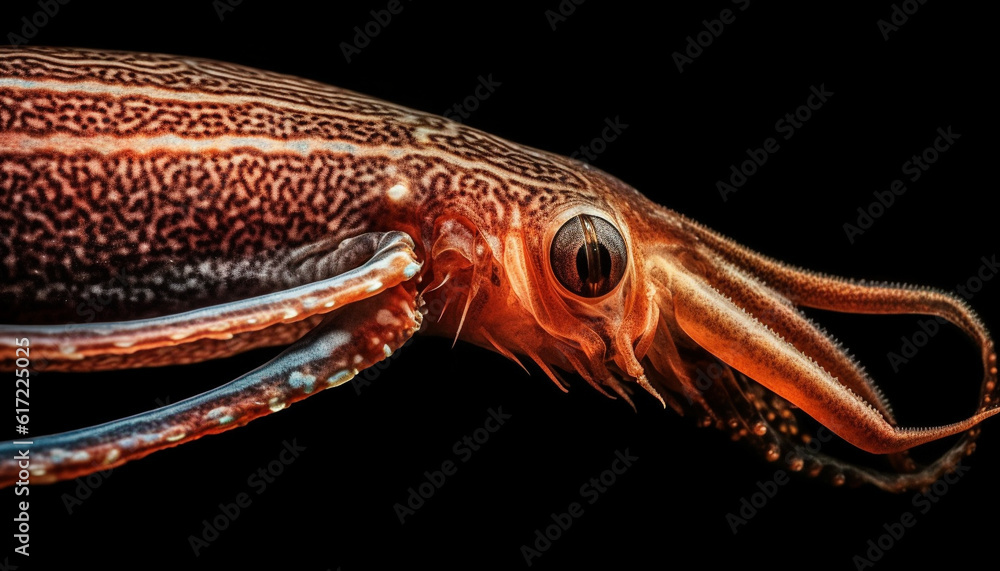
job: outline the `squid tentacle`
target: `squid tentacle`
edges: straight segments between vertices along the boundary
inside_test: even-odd
[[[764,325],[777,332],[787,342],[808,355],[835,378],[875,407],[890,425],[896,423],[890,406],[880,389],[876,386],[856,361],[848,355],[844,347],[787,301],[771,289],[725,262],[720,262],[720,269],[712,273],[711,280],[714,288],[726,295],[731,301],[754,317]],[[748,283],[758,287],[746,287]]]
[[[680,328],[697,343],[726,363],[794,404],[855,446],[869,452],[882,454],[902,451],[927,442],[962,432],[999,412],[1000,408],[981,410],[967,419],[947,425],[922,429],[904,429],[893,426],[870,404],[845,385],[835,379],[817,363],[780,337],[773,331],[698,278],[679,272],[673,276],[672,287],[676,299],[675,312]]]
[[[331,277],[285,290],[231,302],[159,317],[118,322],[85,323],[68,325],[0,325],[0,349],[7,348],[6,355],[13,355],[14,339],[30,338],[33,356],[46,360],[48,370],[96,370],[112,362],[103,358],[113,355],[151,354],[161,348],[207,340],[228,341],[239,335],[297,322],[329,312],[333,309],[376,294],[413,276],[419,267],[414,256],[412,238],[401,232],[364,234],[344,240],[323,264],[325,273]],[[12,357],[0,359],[0,367],[13,368]],[[157,364],[145,361],[144,366]]]
[[[123,360],[134,366],[162,356],[160,352],[201,338],[195,349],[212,342],[212,351],[197,353],[204,360],[239,349],[251,331],[263,330],[258,339],[272,338],[293,344],[272,361],[216,389],[157,410],[87,428],[33,439],[31,473],[34,482],[45,483],[76,477],[120,465],[162,449],[241,426],[325,389],[348,381],[359,371],[389,356],[417,330],[423,319],[417,308],[421,298],[416,292],[420,265],[414,256],[412,239],[403,232],[369,233],[346,239],[320,261],[322,274],[334,276],[291,289],[158,318],[64,326],[34,325],[1,325],[0,329],[8,339],[30,338],[32,354],[46,359],[50,370],[73,366],[80,370],[101,370]],[[18,476],[17,443],[0,442],[0,487],[12,485]],[[74,354],[66,354],[65,346],[74,346]]]
[[[693,221],[682,217],[681,224],[709,249],[711,254],[744,278],[757,282],[785,306],[797,305],[833,311],[878,314],[927,314],[944,318],[957,326],[974,340],[980,349],[984,373],[980,389],[979,412],[985,412],[999,400],[1000,385],[997,381],[997,359],[994,344],[985,326],[966,301],[951,293],[925,287],[858,281],[818,273],[789,265],[753,251]],[[835,349],[843,353],[842,360],[857,375],[845,375],[823,355],[828,335],[817,335],[807,345],[810,354],[825,368],[880,412],[890,424],[895,425],[891,408],[879,389],[838,343],[833,342]],[[886,489],[897,489],[905,485],[912,486],[954,467],[962,456],[971,452],[979,432],[978,427],[965,432],[946,454],[906,479],[867,475],[861,477]],[[780,306],[775,303],[764,309],[755,309],[742,305],[768,326],[790,339],[789,320],[770,319]],[[917,466],[904,450],[890,455],[889,460],[899,472],[913,472]],[[746,289],[713,276],[721,290],[744,303]]]
[[[273,413],[322,390],[348,382],[357,372],[387,357],[406,342],[420,326],[421,316],[413,286],[409,282],[328,314],[319,326],[268,363],[220,387],[153,411],[83,429],[33,439],[31,447],[32,482],[45,483],[77,477],[118,466],[160,450],[242,426],[255,419]],[[5,442],[0,445],[0,487],[11,486],[18,478],[17,443]]]
[[[974,340],[981,351],[984,369],[984,377],[981,389],[981,410],[986,410],[997,398],[997,359],[994,342],[984,324],[965,300],[951,293],[925,287],[859,282],[793,267],[757,253],[690,220],[685,220],[685,226],[715,253],[737,267],[742,268],[797,305],[839,312],[877,314],[923,314],[941,317],[957,326]]]

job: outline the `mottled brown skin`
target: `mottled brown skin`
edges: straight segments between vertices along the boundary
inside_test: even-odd
[[[220,388],[236,418],[221,424],[202,402],[150,413],[142,426],[121,424],[53,437],[42,445],[41,478],[50,482],[104,468],[266,415],[256,391],[281,389],[283,402],[304,398],[303,375],[338,385],[357,366],[363,368],[401,345],[421,323],[412,311],[426,301],[446,306],[440,319],[424,322],[423,330],[488,347],[513,359],[531,358],[562,388],[560,370],[577,374],[599,391],[628,400],[638,386],[672,408],[752,441],[768,459],[839,482],[869,482],[893,491],[926,487],[971,451],[979,422],[996,413],[996,359],[991,338],[969,307],[953,295],[918,288],[864,284],[809,273],[760,256],[646,199],[626,184],[585,164],[511,143],[445,119],[313,82],[223,63],[169,56],[45,48],[0,49],[0,306],[0,366],[12,369],[8,337],[34,334],[33,352],[55,370],[93,370],[205,360],[268,344],[287,344],[313,331],[269,365],[266,374]],[[971,417],[951,425],[922,430],[899,429],[882,394],[842,347],[795,309],[797,305],[850,312],[934,314],[954,322],[980,345],[985,370],[978,409]],[[553,276],[552,237],[578,214],[602,218],[616,228],[626,246],[625,275],[606,293],[589,299],[570,291]],[[805,449],[789,402],[862,450],[890,456],[893,472],[860,467]],[[962,432],[952,449],[929,466],[918,467],[904,455],[912,446]],[[327,307],[301,289],[326,280],[337,284]],[[718,363],[728,365],[717,382],[699,391],[696,372]],[[12,484],[11,468],[0,460],[0,484]],[[393,251],[392,263],[382,263],[376,242]],[[144,448],[133,445],[138,429],[154,444]],[[316,346],[340,356],[324,363]],[[337,328],[350,322],[354,336]]]

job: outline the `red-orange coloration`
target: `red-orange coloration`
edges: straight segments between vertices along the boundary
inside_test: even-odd
[[[818,275],[765,258],[645,198],[634,189],[585,163],[507,142],[458,123],[310,81],[218,62],[158,55],[43,48],[0,50],[0,324],[0,370],[14,369],[15,340],[29,339],[32,358],[53,370],[86,371],[192,362],[227,356],[258,346],[293,344],[272,362],[214,391],[129,419],[35,440],[31,469],[34,483],[73,478],[248,422],[339,383],[397,350],[417,329],[474,343],[512,358],[530,357],[562,388],[560,370],[577,374],[599,391],[629,400],[639,386],[665,405],[752,441],[769,458],[814,475],[826,470],[833,482],[865,481],[893,491],[926,487],[972,450],[978,423],[997,412],[996,355],[989,334],[968,306],[953,295],[927,289],[864,283]],[[978,408],[968,419],[922,431],[899,427],[880,392],[844,349],[798,311],[797,306],[861,313],[918,313],[940,316],[957,325],[980,346],[985,371]],[[863,451],[891,455],[892,473],[856,466],[804,447],[790,404]],[[918,468],[904,453],[913,446],[963,432],[952,448],[932,464]],[[11,443],[0,444],[0,486],[16,479]],[[698,388],[697,372],[719,362],[729,365],[715,383]],[[422,319],[419,309],[430,301],[447,307],[437,319]],[[101,323],[84,309],[100,305]]]

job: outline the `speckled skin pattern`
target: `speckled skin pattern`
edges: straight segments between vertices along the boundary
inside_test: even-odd
[[[290,249],[322,238],[332,240],[387,226],[369,213],[384,208],[385,189],[400,181],[412,185],[404,207],[415,221],[448,207],[449,202],[473,195],[487,225],[497,225],[515,206],[530,211],[564,196],[557,192],[540,197],[543,184],[570,191],[587,185],[562,159],[538,153],[528,156],[511,144],[435,116],[393,107],[347,91],[280,75],[202,60],[128,54],[29,49],[5,52],[0,62],[0,144],[4,150],[0,172],[0,222],[6,230],[0,246],[1,322],[41,319],[46,313],[54,323],[73,318],[78,305],[102,294],[115,297],[102,315],[142,317],[271,289],[274,261]],[[108,287],[117,277],[128,284],[129,299],[122,299],[123,289]],[[225,277],[240,274],[238,284]]]
[[[240,424],[265,413],[260,393],[286,404],[313,393],[314,384],[333,386],[390,353],[422,325],[415,311],[425,304],[441,308],[421,330],[473,342],[516,360],[529,357],[560,387],[566,386],[559,370],[577,374],[598,391],[628,400],[639,387],[669,407],[752,442],[766,458],[837,484],[867,482],[892,491],[926,487],[972,451],[980,422],[997,412],[996,356],[990,336],[968,305],[953,295],[915,287],[858,282],[811,273],[761,256],[643,197],[621,181],[580,162],[521,146],[445,119],[304,79],[194,58],[38,47],[0,50],[0,325],[0,367],[13,369],[11,338],[34,335],[33,352],[57,370],[91,370],[190,362],[230,355],[255,346],[296,343],[265,369],[217,390],[218,398],[151,412],[142,423],[113,423],[53,437],[42,446],[41,481],[70,478]],[[795,305],[858,313],[923,313],[947,318],[978,343],[985,369],[977,412],[956,424],[926,429],[900,428],[880,391],[843,347],[799,312]],[[586,271],[572,249],[552,252],[553,235],[568,221],[579,215],[602,218],[625,243],[612,260],[620,271],[608,292],[589,299],[554,279],[551,266]],[[808,449],[790,403],[863,451],[888,455],[890,470],[854,465]],[[917,466],[905,453],[911,446],[961,433],[952,449],[928,466]],[[709,366],[722,370],[706,388],[695,381]],[[11,467],[0,460],[0,484],[11,485]]]

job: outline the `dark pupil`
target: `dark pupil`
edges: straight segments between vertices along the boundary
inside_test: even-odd
[[[598,253],[600,261],[600,267],[591,269],[588,262],[587,249],[586,243],[579,248],[576,258],[576,262],[577,270],[582,282],[588,287],[592,287],[597,286],[600,282],[609,278],[612,263],[610,252],[603,243],[597,243]]]

